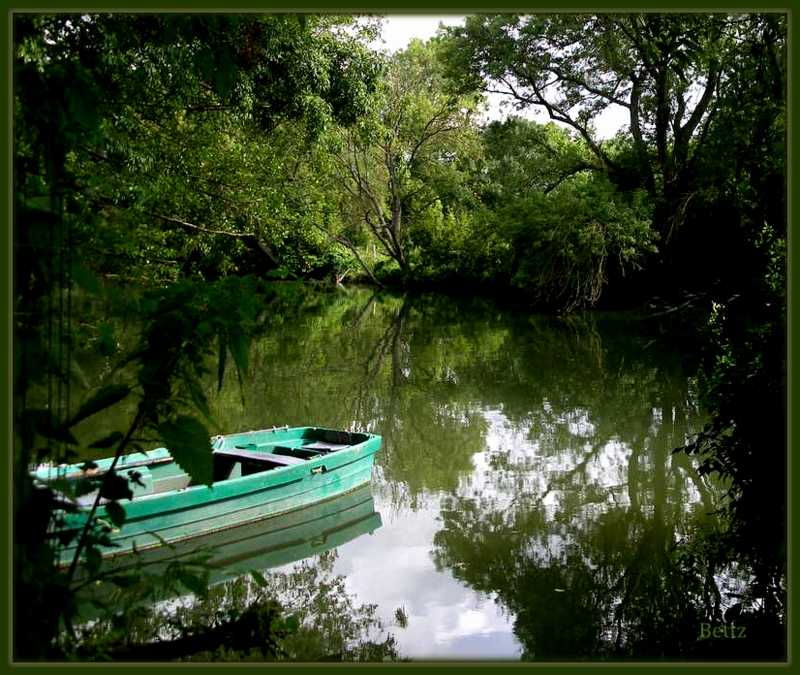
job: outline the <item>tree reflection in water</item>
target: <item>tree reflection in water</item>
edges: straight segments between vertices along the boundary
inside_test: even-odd
[[[601,314],[555,317],[502,310],[490,302],[429,295],[401,297],[358,289],[322,292],[301,285],[276,284],[250,349],[250,377],[243,382],[244,408],[236,382],[226,383],[218,394],[215,378],[209,378],[208,393],[219,433],[274,424],[313,424],[374,430],[384,437],[374,488],[400,508],[441,508],[441,526],[430,548],[439,571],[449,571],[472,590],[492,595],[514,618],[514,631],[527,659],[667,658],[781,658],[780,617],[759,610],[758,598],[746,597],[747,571],[736,566],[734,553],[719,547],[719,524],[714,515],[723,487],[698,476],[685,453],[671,453],[703,424],[690,376],[695,371],[667,333],[623,315]],[[747,626],[747,639],[700,639],[703,624],[722,626],[726,622]]]
[[[345,589],[345,579],[333,572],[336,550],[300,562],[291,568],[251,573],[195,593],[150,606],[140,605],[136,612],[126,612],[87,625],[81,629],[79,659],[84,650],[95,655],[104,653],[116,660],[156,661],[395,661],[399,659],[395,638],[378,616],[375,605],[361,604]],[[118,591],[118,601],[123,602],[132,590],[128,588]]]

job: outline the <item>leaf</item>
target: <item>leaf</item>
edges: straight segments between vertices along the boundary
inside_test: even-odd
[[[198,596],[203,597],[208,593],[208,580],[205,574],[200,575],[194,574],[184,569],[178,569],[177,574],[178,578],[181,583]]]
[[[86,564],[91,574],[96,573],[102,563],[102,556],[99,550],[93,546],[87,546],[85,549],[85,554]]]
[[[100,448],[102,449],[109,448],[123,439],[124,435],[120,431],[115,431],[109,435],[97,440],[89,445],[90,448]]]
[[[33,430],[40,435],[51,440],[73,444],[77,444],[75,437],[65,428],[61,426],[56,418],[50,411],[42,409],[34,409],[25,411],[24,417],[32,426]]]
[[[219,348],[218,378],[218,392],[221,391],[223,383],[227,354],[227,347],[224,332],[220,331],[218,336]]]
[[[78,286],[91,293],[95,294],[100,292],[100,284],[98,278],[87,268],[74,261],[73,263],[71,273],[71,278]]]
[[[74,491],[76,498],[91,493],[97,489],[97,485],[96,480],[82,478],[74,482]]]
[[[141,487],[146,487],[146,485],[142,479],[142,473],[134,470],[129,472],[128,477],[129,475],[129,481],[132,482]]]
[[[115,472],[110,472],[106,476],[101,486],[100,493],[101,497],[112,501],[124,498],[132,499],[133,493],[129,486],[127,478],[120,475]]]
[[[126,522],[126,513],[123,507],[116,501],[111,501],[105,504],[106,513],[114,525],[119,528]]]
[[[251,576],[258,586],[262,588],[266,588],[268,584],[265,578],[259,571],[255,570],[251,570],[250,573]]]
[[[211,449],[210,434],[204,425],[194,417],[180,416],[174,421],[162,423],[158,428],[162,439],[175,460],[190,476],[193,482],[211,485],[213,481],[213,457]]]
[[[87,401],[82,406],[65,427],[71,427],[86,418],[113,405],[127,397],[131,390],[127,385],[106,385],[97,392]]]

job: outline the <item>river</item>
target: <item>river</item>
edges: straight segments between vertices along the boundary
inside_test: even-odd
[[[702,603],[702,572],[687,575],[684,546],[700,530],[712,528],[717,494],[683,453],[671,453],[704,424],[693,380],[694,367],[671,335],[626,313],[591,313],[560,317],[502,308],[487,300],[430,295],[402,296],[360,288],[318,290],[296,284],[277,284],[261,315],[262,330],[250,345],[248,370],[241,385],[229,375],[219,392],[213,370],[207,387],[216,434],[287,424],[370,430],[383,436],[370,490],[380,525],[343,541],[323,555],[332,575],[340,575],[345,592],[358,604],[375,605],[375,614],[395,637],[399,654],[412,659],[595,659],[605,655],[676,656],[697,637],[697,609]],[[115,419],[85,422],[81,439],[114,427]],[[263,574],[288,574],[299,565],[314,565],[313,559],[282,563]],[[83,364],[87,374],[101,367],[98,359]],[[116,325],[122,342],[126,330]]]

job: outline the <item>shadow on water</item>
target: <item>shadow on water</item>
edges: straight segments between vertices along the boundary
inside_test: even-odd
[[[372,490],[395,511],[431,512],[438,525],[427,552],[438,573],[452,576],[467,593],[487,594],[509,615],[523,660],[688,659],[736,660],[784,657],[779,617],[757,616],[758,598],[745,597],[748,575],[720,550],[720,524],[715,515],[724,487],[698,475],[687,455],[673,454],[704,422],[686,357],[664,334],[623,314],[588,314],[562,318],[501,310],[488,301],[427,295],[404,297],[357,288],[323,291],[296,284],[276,284],[266,300],[249,353],[249,372],[240,390],[234,380],[218,390],[215,377],[206,386],[218,434],[282,424],[366,429],[384,436]],[[82,368],[91,380],[93,355],[86,352]]]

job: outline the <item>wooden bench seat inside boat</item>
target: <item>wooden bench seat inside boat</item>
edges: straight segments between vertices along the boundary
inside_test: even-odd
[[[256,446],[247,446],[245,447],[237,447],[234,449],[219,449],[214,452],[215,456],[219,456],[230,457],[244,460],[264,462],[269,462],[282,465],[292,465],[306,462],[302,458],[255,451],[249,448]]]
[[[298,458],[305,460],[311,459],[326,453],[312,449],[307,449],[303,447],[298,448],[294,447],[275,446],[273,452],[275,455]]]
[[[303,463],[308,460],[303,458],[256,451],[254,446],[247,446],[228,449],[219,449],[214,451],[214,481],[231,479],[285,466],[289,466]]]
[[[304,444],[302,447],[303,450],[311,450],[323,453],[333,452],[334,451],[349,447],[349,444],[332,443],[323,441],[315,441],[315,442]]]

